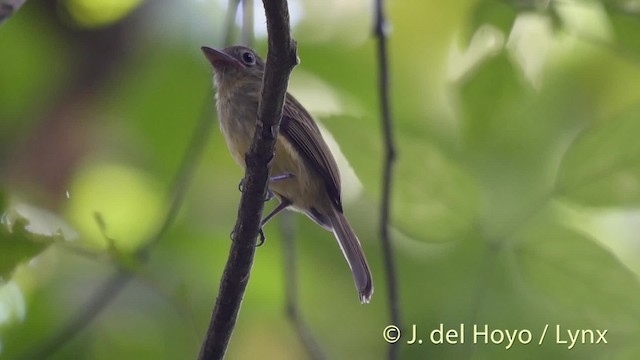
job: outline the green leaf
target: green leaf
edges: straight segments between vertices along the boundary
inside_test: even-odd
[[[469,232],[477,220],[480,197],[480,190],[474,178],[452,159],[447,157],[439,148],[421,139],[406,137],[398,144],[400,156],[395,170],[395,186],[393,190],[393,220],[395,225],[408,235],[416,239],[439,242],[457,239]]]
[[[563,28],[563,24],[564,26],[563,20],[558,11],[557,7],[552,5],[548,7],[547,15],[550,20],[552,28],[555,34],[558,34]]]
[[[13,271],[19,264],[28,260],[37,255],[45,249],[54,240],[56,236],[47,236],[30,232],[27,228],[29,221],[20,217],[15,220],[13,226],[6,223],[0,223],[0,281],[5,280],[10,277]]]
[[[574,323],[609,330],[611,339],[616,339],[618,344],[625,339],[637,339],[640,334],[640,301],[640,282],[637,276],[626,267],[613,255],[591,239],[582,234],[558,225],[551,224],[533,227],[514,248],[517,270],[526,288],[531,291],[527,297],[537,299],[536,303],[545,307]]]
[[[499,146],[513,146],[520,142],[527,134],[519,131],[524,126],[536,126],[521,120],[522,116],[515,116],[525,114],[529,109],[524,106],[527,98],[533,95],[530,87],[526,83],[521,74],[510,59],[506,52],[502,52],[496,56],[483,62],[461,85],[461,97],[464,120],[463,134],[468,146],[485,151],[492,151]],[[520,139],[513,134],[522,135]]]
[[[615,34],[615,41],[626,50],[630,50],[640,55],[640,37],[637,36],[640,32],[640,12],[633,13],[631,9],[627,10],[621,7],[623,4],[605,6],[611,21],[611,25]]]
[[[501,232],[500,228],[507,227],[534,203],[545,190],[545,174],[550,162],[543,160],[551,155],[558,133],[556,115],[550,112],[549,99],[534,90],[523,78],[506,53],[502,53],[482,63],[460,86],[461,120],[461,132],[464,162],[468,170],[477,180],[482,190],[483,207],[481,211],[483,227],[491,233]],[[541,109],[550,116],[541,116]]]
[[[473,11],[471,18],[467,27],[467,31],[463,40],[468,44],[476,31],[482,26],[488,24],[494,26],[503,32],[507,37],[510,33],[518,13],[513,5],[507,1],[495,0],[485,0],[479,2]]]
[[[640,143],[637,138],[640,133],[640,106],[636,106],[615,117],[591,126],[579,133],[568,150],[564,158],[559,171],[556,188],[558,193],[570,200],[581,204],[593,206],[640,206]]]

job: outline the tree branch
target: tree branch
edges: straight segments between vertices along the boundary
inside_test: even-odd
[[[246,168],[244,188],[240,201],[237,220],[228,260],[221,279],[219,292],[205,340],[202,346],[199,359],[223,359],[236,321],[242,299],[248,282],[253,261],[260,222],[264,204],[271,161],[273,157],[290,72],[297,63],[296,45],[290,34],[287,0],[263,0],[267,22],[268,38],[268,54],[257,118],[255,135],[246,158]]]
[[[292,214],[284,212],[280,216],[279,221],[283,242],[285,287],[286,295],[286,303],[285,307],[287,316],[291,322],[299,339],[309,356],[313,360],[321,360],[326,358],[321,348],[309,329],[301,315],[298,304],[298,284],[294,238],[295,234]],[[249,47],[253,47],[254,39],[254,0],[242,0],[242,20],[241,43]]]
[[[27,0],[0,0],[0,25],[16,12]]]
[[[380,100],[385,150],[380,229],[384,260],[387,277],[388,297],[391,323],[401,328],[401,323],[398,300],[397,280],[393,249],[391,243],[389,232],[391,197],[393,167],[396,155],[393,132],[389,95],[389,77],[387,47],[387,27],[382,0],[375,0],[375,35],[377,39],[377,44],[379,67]],[[397,359],[399,347],[393,343],[389,349],[389,359]]]

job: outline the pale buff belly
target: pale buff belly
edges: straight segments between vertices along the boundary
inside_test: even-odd
[[[283,197],[291,202],[291,206],[296,210],[306,213],[312,211],[326,216],[331,212],[330,205],[327,195],[324,181],[316,171],[309,166],[305,159],[301,157],[291,143],[284,136],[279,135],[276,145],[275,157],[271,164],[271,177],[286,174],[293,174],[292,178],[270,182],[268,186],[282,202]],[[231,154],[236,162],[244,169],[245,165],[245,156],[249,149],[255,129],[253,124],[246,122],[241,123],[237,122],[231,124],[221,120],[221,129]]]

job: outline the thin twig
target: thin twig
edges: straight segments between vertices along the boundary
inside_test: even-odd
[[[195,128],[186,152],[181,162],[169,192],[171,200],[170,206],[160,227],[154,235],[134,254],[134,258],[140,263],[145,262],[150,252],[164,236],[173,223],[183,202],[186,191],[189,187],[199,159],[208,140],[212,123],[210,119],[211,109],[209,100],[211,96],[207,93],[207,102],[198,124]],[[127,268],[120,266],[117,272],[104,282],[92,296],[85,306],[59,331],[35,350],[20,358],[29,359],[40,359],[50,356],[71,340],[98,316],[135,277],[136,273]]]
[[[267,22],[268,38],[268,53],[257,117],[256,130],[250,149],[246,156],[246,169],[243,192],[240,201],[237,220],[228,260],[220,284],[220,288],[207,333],[200,352],[199,359],[219,359],[223,358],[236,322],[242,299],[248,282],[253,261],[267,186],[271,161],[273,157],[290,72],[297,63],[296,45],[290,34],[287,0],[263,0]]]
[[[21,359],[43,359],[51,356],[72,339],[99,315],[123,288],[134,278],[128,270],[121,269],[102,284],[96,292],[92,294],[91,298],[84,307],[75,313],[73,318],[60,330],[52,337],[40,345],[34,350],[18,358]]]
[[[27,0],[0,0],[0,25],[15,13]]]
[[[301,317],[298,305],[298,281],[296,261],[294,225],[291,213],[284,213],[279,217],[280,228],[283,240],[284,273],[285,281],[286,305],[286,313],[294,327],[299,338],[307,353],[312,360],[321,360],[326,358],[321,348],[303,319]]]
[[[234,34],[237,11],[241,0],[229,0],[225,22],[224,35],[223,42],[224,46],[230,46],[233,42]]]
[[[254,0],[242,0],[242,12],[243,16],[241,38],[241,43],[247,46],[252,47],[254,40]]]
[[[397,280],[394,255],[389,234],[390,211],[393,167],[396,155],[390,106],[389,93],[389,77],[387,47],[387,28],[383,0],[375,0],[375,35],[378,41],[379,80],[381,113],[384,136],[385,153],[384,162],[384,171],[380,228],[383,255],[387,277],[388,297],[391,323],[401,328],[401,324],[397,286]],[[398,359],[398,346],[394,344],[389,347],[389,359]]]

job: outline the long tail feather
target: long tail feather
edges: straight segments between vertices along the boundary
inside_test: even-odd
[[[373,292],[373,285],[371,273],[366,259],[357,236],[342,213],[338,210],[334,208],[333,213],[330,217],[330,221],[333,228],[333,232],[351,269],[355,284],[359,294],[360,303],[369,303]]]

